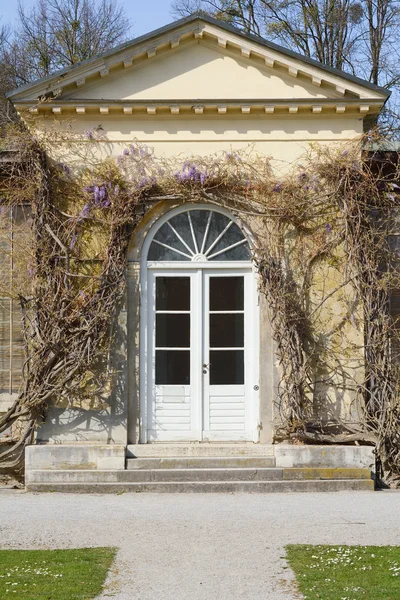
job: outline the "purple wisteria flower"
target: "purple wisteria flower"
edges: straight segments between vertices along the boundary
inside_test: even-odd
[[[140,189],[151,186],[155,184],[157,180],[155,176],[151,176],[147,175],[143,170],[143,174],[141,177],[137,178],[133,177],[132,180],[136,187]]]
[[[90,208],[90,204],[88,203],[86,203],[78,215],[78,221],[80,221],[89,216],[90,216],[91,209]]]
[[[312,178],[311,187],[314,191],[318,190],[319,185],[319,181],[317,177],[314,175]]]
[[[95,136],[94,137],[94,132],[91,130],[86,130],[85,135],[88,140],[93,140]]]
[[[273,190],[274,192],[278,192],[278,193],[282,191],[283,187],[283,183],[282,182],[278,182],[274,185]]]
[[[331,233],[332,229],[332,225],[330,223],[326,223],[328,224],[325,224],[325,230],[327,233]]]
[[[70,251],[71,249],[72,251],[75,246],[77,241],[77,235],[75,232],[72,237],[69,246]]]
[[[66,175],[70,176],[71,174],[71,170],[69,166],[64,163],[59,163],[60,168],[66,173]]]
[[[207,171],[203,171],[205,172],[201,173],[200,178],[200,182],[202,186],[203,186],[205,182],[207,179]]]
[[[231,162],[237,161],[241,161],[241,159],[240,155],[236,152],[225,152],[225,157],[226,161]]]
[[[113,191],[116,195],[119,193],[119,186],[114,186],[110,183],[103,184],[99,185],[85,186],[83,191],[91,195],[89,201],[82,210],[79,216],[81,218],[88,216],[92,208],[108,208],[111,204],[110,192],[112,195]]]
[[[208,177],[207,170],[200,170],[197,165],[189,161],[185,161],[182,166],[181,171],[176,171],[174,174],[175,179],[180,183],[191,182],[195,182],[204,185]]]

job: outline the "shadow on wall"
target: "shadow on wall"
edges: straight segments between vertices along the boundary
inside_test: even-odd
[[[320,334],[317,341],[321,349],[325,349],[326,360],[314,365],[314,375],[312,401],[313,415],[315,422],[325,426],[335,424],[339,433],[343,425],[350,423],[356,425],[360,423],[360,416],[357,394],[360,385],[363,381],[364,371],[364,357],[362,345],[351,344],[345,334],[339,335],[345,327],[345,318],[336,323],[332,331]],[[333,345],[335,349],[329,358],[327,350]],[[352,303],[355,311],[357,303]]]
[[[126,308],[125,304],[118,309],[115,320],[115,335],[114,350],[112,358],[112,366],[116,373],[110,392],[103,391],[102,394],[92,395],[69,406],[58,406],[54,404],[48,408],[47,414],[37,431],[36,442],[68,443],[79,442],[100,442],[104,444],[127,444],[127,412],[126,408],[127,388],[127,345]]]

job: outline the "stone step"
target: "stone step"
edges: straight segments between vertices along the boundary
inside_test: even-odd
[[[175,482],[97,483],[30,483],[26,486],[29,491],[40,492],[83,493],[112,493],[116,494],[128,492],[141,493],[147,492],[160,493],[242,493],[317,492],[352,491],[372,491],[374,487],[373,480],[352,480],[338,479],[336,480],[299,480],[259,481]]]
[[[253,443],[183,443],[179,444],[173,443],[153,443],[149,444],[136,444],[127,446],[127,458],[145,458],[198,457],[230,457],[253,456],[266,456],[273,457],[274,453],[273,446]]]
[[[271,456],[241,456],[237,457],[234,456],[230,457],[193,457],[171,458],[131,458],[126,460],[126,467],[129,470],[144,469],[186,469],[209,468],[260,468],[275,467],[275,459]]]
[[[27,485],[34,483],[52,484],[65,483],[71,484],[98,483],[117,483],[178,482],[203,482],[250,481],[309,480],[371,480],[369,470],[357,469],[312,469],[248,468],[223,468],[167,469],[142,469],[101,471],[97,470],[41,470],[31,471],[26,481]]]

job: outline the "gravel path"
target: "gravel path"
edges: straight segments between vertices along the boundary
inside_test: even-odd
[[[115,567],[108,580],[107,589],[100,599],[133,600],[292,600],[300,597],[294,590],[291,573],[284,559],[284,546],[289,543],[380,544],[400,544],[400,492],[355,492],[290,494],[184,495],[148,494],[101,495],[37,494],[8,491],[0,493],[0,545],[4,548],[60,548],[92,546],[117,546],[119,550]]]

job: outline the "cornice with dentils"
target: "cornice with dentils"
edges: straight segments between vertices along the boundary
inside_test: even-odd
[[[128,69],[140,60],[152,60],[162,48],[176,49],[184,39],[201,39],[205,36],[214,38],[220,48],[238,52],[246,60],[262,59],[269,69],[284,68],[290,77],[306,76],[316,88],[326,84],[333,86],[337,94],[344,96],[347,91],[362,98],[370,97],[375,100],[380,100],[382,105],[390,95],[389,91],[346,73],[332,68],[254,35],[245,33],[227,24],[202,14],[196,13],[117,47],[105,53],[58,72],[48,77],[23,86],[7,94],[7,97],[15,103],[28,98],[32,100],[51,92],[61,93],[67,86],[84,87],[88,78],[95,76],[102,78],[108,77],[111,69],[118,66]]]

